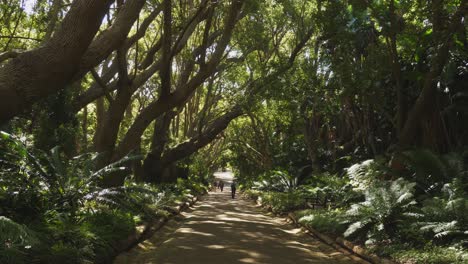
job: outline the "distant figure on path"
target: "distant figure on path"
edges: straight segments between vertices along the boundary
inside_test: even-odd
[[[223,192],[224,184],[224,182],[222,181],[219,182],[219,187],[221,191],[222,192]]]
[[[236,183],[233,181],[231,184],[231,189],[232,199],[236,198],[235,197],[236,187]]]
[[[218,187],[218,181],[214,181],[213,184],[213,190],[215,193]]]

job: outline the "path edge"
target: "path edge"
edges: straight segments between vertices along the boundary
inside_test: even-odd
[[[365,260],[373,264],[397,264],[397,262],[384,258],[378,256],[374,254],[370,253],[366,249],[347,240],[341,237],[334,239],[324,234],[319,232],[311,227],[301,224],[298,220],[296,216],[293,212],[287,214],[287,218],[295,224],[309,231],[311,235],[312,235],[327,244],[337,249],[341,250],[345,250],[352,253]]]
[[[114,250],[113,254],[109,263],[113,263],[117,257],[119,255],[132,249],[137,245],[150,238],[158,231],[171,219],[178,215],[182,212],[195,204],[204,194],[199,195],[195,195],[188,194],[178,203],[170,207],[164,208],[170,212],[170,216],[162,216],[144,224],[137,227],[134,232],[125,239],[118,241],[112,246]]]
[[[286,216],[286,220],[293,223],[297,226],[301,227],[308,231],[309,234],[315,237],[321,241],[346,254],[354,260],[359,261],[365,260],[366,261],[373,264],[398,264],[397,262],[384,258],[378,256],[374,254],[370,253],[366,249],[347,240],[342,237],[338,237],[334,239],[310,227],[300,223],[293,211],[286,214],[276,214],[272,212],[271,206],[263,204],[260,199],[253,199],[246,195],[242,194],[242,196],[252,201],[258,205],[264,208],[268,211],[278,216],[282,217]]]

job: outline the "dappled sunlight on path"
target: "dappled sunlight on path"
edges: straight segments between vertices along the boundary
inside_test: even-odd
[[[224,192],[212,192],[187,211],[168,223],[163,229],[151,238],[130,251],[119,256],[115,262],[116,264],[129,263],[162,263],[166,264],[217,263],[257,263],[261,264],[332,263],[356,263],[342,253],[301,232],[301,230],[290,225],[280,218],[264,215],[260,209],[252,203],[238,198],[231,199],[229,186],[232,175],[228,172],[216,174],[226,182]]]

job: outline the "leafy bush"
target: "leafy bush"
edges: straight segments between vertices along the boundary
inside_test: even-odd
[[[278,192],[265,192],[260,195],[261,204],[269,206],[274,213],[283,213],[290,212],[296,210],[305,208],[306,202],[304,195],[300,192],[288,192],[284,193]]]
[[[55,211],[50,213],[45,217],[46,221],[35,225],[34,228],[40,232],[42,237],[41,241],[44,247],[42,251],[38,253],[38,257],[41,263],[77,263],[90,262],[95,258],[95,254],[93,250],[93,246],[99,239],[97,236],[80,223],[78,223],[67,215]]]
[[[118,240],[126,237],[130,234],[135,230],[135,223],[133,217],[128,213],[123,212],[119,210],[113,210],[105,209],[88,216],[84,220],[83,225],[86,229],[90,231],[108,243],[118,241]]]
[[[98,238],[93,243],[93,251],[96,259],[101,260],[98,262],[110,262],[114,253],[114,248],[112,247],[117,242],[126,239],[129,235],[135,231],[135,222],[133,217],[131,214],[123,212],[119,210],[107,210],[107,209],[95,213],[86,218],[82,224],[85,229],[90,231]]]
[[[365,192],[365,201],[357,204],[353,204],[346,214],[347,218],[346,222],[350,224],[344,235],[361,239],[366,238],[366,244],[372,244],[378,241],[382,241],[392,239],[398,239],[398,232],[401,226],[408,223],[408,220],[417,214],[414,206],[417,202],[413,199],[414,183],[409,183],[401,178],[391,182],[386,182],[376,183]]]
[[[249,189],[244,191],[243,190],[243,195],[247,197],[249,199],[251,199],[256,201],[261,196],[262,192],[258,190],[253,190]]]
[[[253,183],[253,189],[264,191],[271,191],[282,192],[291,191],[297,188],[298,184],[298,178],[284,171],[278,170],[273,170],[265,173],[261,176],[259,181]]]
[[[341,235],[346,230],[347,226],[343,222],[344,212],[338,209],[332,210],[309,210],[300,211],[295,213],[298,218],[299,223],[300,223],[313,228],[320,232],[336,235]]]
[[[468,170],[462,156],[456,153],[450,153],[443,155],[438,155],[431,151],[426,149],[417,149],[415,150],[407,151],[402,154],[403,162],[406,166],[408,171],[403,176],[412,181],[416,182],[416,190],[421,199],[441,194],[442,187],[453,179],[456,178],[468,180]]]
[[[434,246],[430,245],[430,244],[420,248],[415,248],[410,245],[401,244],[399,245],[387,245],[384,247],[378,247],[373,249],[374,252],[380,255],[390,257],[400,263],[429,264],[463,264],[468,262],[468,253],[460,249],[443,247]]]
[[[4,216],[0,216],[0,263],[6,263],[4,264],[15,263],[28,263],[29,261],[27,255],[30,251],[38,245],[39,241],[35,233],[27,227],[23,225],[19,224]]]
[[[388,169],[382,164],[383,162],[379,160],[374,160],[370,159],[353,165],[346,170],[348,178],[350,179],[350,183],[356,191],[365,191],[370,187],[381,177],[388,172]]]
[[[99,155],[94,153],[88,153],[70,159],[61,153],[58,147],[52,149],[50,154],[30,147],[13,136],[1,131],[0,148],[0,172],[3,176],[0,180],[0,203],[2,203],[2,214],[9,215],[14,219],[33,220],[48,211],[53,210],[68,214],[73,217],[77,214],[79,209],[90,198],[89,193],[105,193],[106,191],[99,187],[99,180],[104,176],[112,172],[127,170],[121,165],[139,156],[126,157],[101,169],[95,170],[95,166]],[[99,201],[98,196],[90,196]],[[116,190],[108,190],[109,193]]]
[[[200,195],[208,192],[208,187],[202,183],[202,182],[189,179],[184,179],[178,178],[177,181],[176,188],[177,186],[178,190],[183,192],[184,193],[192,193],[196,195]]]
[[[0,213],[11,218],[0,217],[0,263],[28,263],[32,261],[42,263],[75,263],[110,262],[114,251],[113,244],[127,237],[135,228],[135,219],[144,220],[152,219],[158,215],[166,215],[164,208],[175,200],[178,196],[194,190],[199,192],[203,190],[200,184],[186,181],[177,186],[155,186],[127,182],[124,186],[104,189],[99,186],[99,180],[106,174],[127,169],[121,165],[138,156],[128,157],[98,170],[94,169],[99,155],[90,153],[69,159],[61,153],[59,148],[53,148],[50,154],[30,147],[25,143],[6,133],[2,133],[0,140],[0,202]]]
[[[434,239],[434,242],[441,244],[459,244],[466,247],[468,244],[468,217],[467,213],[468,207],[468,202],[466,194],[458,182],[460,179],[454,179],[453,183],[444,185],[442,191],[444,195],[441,197],[436,197],[426,200],[422,209],[423,217],[417,225],[423,232],[430,235],[430,239]]]

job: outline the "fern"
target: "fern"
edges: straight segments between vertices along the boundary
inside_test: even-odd
[[[366,237],[369,241],[387,239],[396,234],[396,226],[404,219],[412,215],[416,215],[417,213],[414,207],[416,203],[413,197],[415,183],[410,183],[400,178],[392,182],[384,182],[380,184],[375,184],[368,189],[365,193],[365,201],[357,204],[353,204],[346,214],[347,218],[344,222],[350,224],[344,234],[345,236]]]
[[[40,243],[34,232],[25,226],[17,223],[10,219],[6,217],[0,215],[0,263],[27,263],[27,252]]]
[[[444,184],[450,181],[454,178],[458,178],[462,175],[467,173],[462,157],[455,153],[450,153],[443,155],[438,155],[431,151],[426,149],[417,149],[415,150],[407,151],[402,154],[403,160],[406,164],[411,174],[405,177],[417,182],[417,187],[425,193],[431,195],[431,196],[439,194],[441,189]]]
[[[436,242],[445,243],[467,245],[468,243],[468,217],[466,213],[468,209],[468,202],[465,194],[460,197],[454,194],[458,191],[451,191],[450,185],[448,183],[443,190],[445,194],[445,198],[433,198],[426,201],[422,211],[424,215],[424,221],[420,221],[417,225],[423,233],[432,235]]]
[[[384,174],[386,173],[386,168],[382,165],[380,161],[375,160],[371,159],[355,164],[348,168],[346,170],[347,175],[350,180],[351,185],[355,191],[364,191],[370,187],[378,179]]]
[[[25,207],[24,211],[35,212],[44,212],[50,210],[56,210],[62,212],[67,212],[71,215],[76,215],[79,209],[88,199],[87,195],[93,196],[102,203],[114,204],[118,200],[121,204],[130,203],[123,198],[117,199],[117,190],[106,190],[113,192],[113,196],[100,188],[99,183],[103,176],[118,171],[127,171],[125,164],[132,160],[141,159],[141,155],[129,155],[124,158],[95,171],[96,162],[102,155],[95,153],[87,153],[70,159],[64,156],[59,147],[55,147],[48,153],[29,147],[14,136],[2,132],[0,146],[0,154],[0,172],[5,176],[0,179],[0,192],[0,199],[4,199],[3,203],[10,214],[16,214],[18,202],[22,203],[19,207]],[[21,214],[14,218],[22,218]]]
[[[277,191],[282,192],[287,191],[291,191],[297,188],[298,184],[298,178],[286,172],[278,170],[274,170],[266,173],[262,175],[261,180],[253,183],[253,189],[265,191]]]

